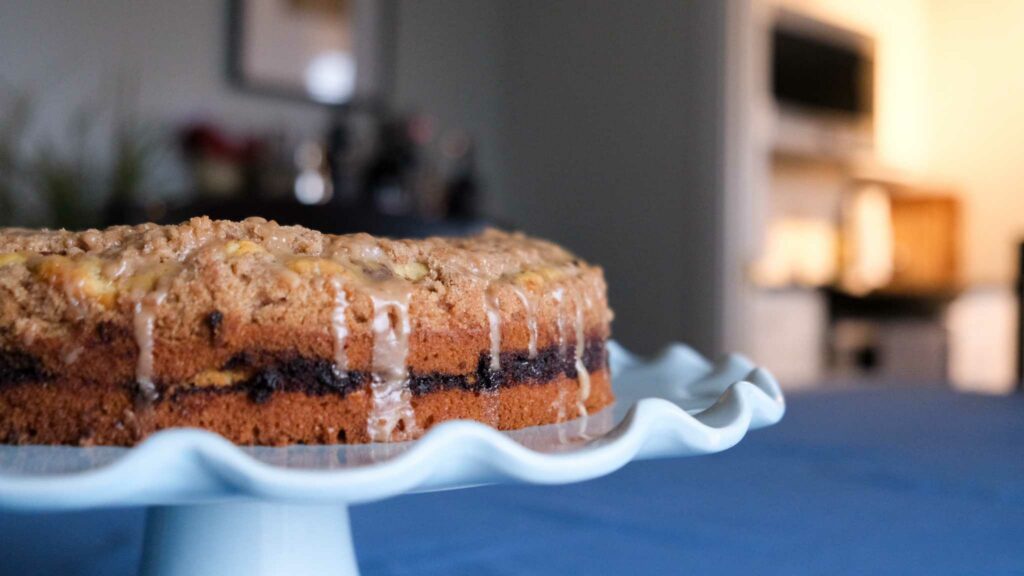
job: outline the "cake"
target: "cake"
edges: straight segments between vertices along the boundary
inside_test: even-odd
[[[391,240],[362,234],[332,235],[254,218],[239,222],[196,218],[176,226],[143,225],[76,232],[0,228],[0,443],[134,445],[159,429],[191,426],[216,432],[236,443],[264,445],[385,442],[411,440],[442,421],[470,418],[504,430],[564,421],[598,411],[613,401],[606,348],[611,318],[602,271],[552,243],[492,229],[473,237]]]

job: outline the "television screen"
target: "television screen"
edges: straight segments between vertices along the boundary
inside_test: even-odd
[[[871,114],[872,108],[872,96],[871,82],[873,65],[869,56],[855,48],[838,43],[824,41],[809,35],[800,34],[776,27],[773,31],[772,84],[773,95],[779,103],[799,107],[857,115]]]

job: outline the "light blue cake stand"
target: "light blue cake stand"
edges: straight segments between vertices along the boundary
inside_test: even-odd
[[[512,432],[500,432],[476,422],[460,421],[439,424],[417,442],[336,446],[238,447],[214,434],[185,428],[158,433],[134,449],[106,447],[0,446],[0,509],[45,512],[142,505],[148,507],[142,566],[144,576],[222,576],[227,574],[313,576],[358,574],[346,506],[409,493],[462,488],[500,482],[559,484],[588,480],[613,472],[632,460],[699,455],[722,451],[738,443],[748,430],[775,424],[786,410],[783,395],[771,375],[740,356],[729,356],[713,364],[683,345],[672,345],[652,361],[641,360],[613,343],[609,351],[617,398],[614,406],[587,418]]]

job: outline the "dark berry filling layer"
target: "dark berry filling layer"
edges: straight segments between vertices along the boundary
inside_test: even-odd
[[[0,388],[7,384],[17,384],[45,380],[48,376],[37,358],[19,351],[0,350]]]
[[[254,375],[245,381],[225,387],[198,387],[164,386],[164,399],[186,394],[246,392],[255,403],[267,402],[277,391],[300,392],[310,395],[339,394],[343,396],[368,384],[373,376],[365,371],[338,372],[330,360],[255,351],[237,354],[222,367],[226,370],[246,370]],[[474,372],[456,375],[440,373],[410,373],[410,387],[414,395],[422,395],[441,390],[493,391],[505,386],[548,382],[562,375],[573,378],[577,376],[574,348],[570,346],[564,354],[556,347],[541,349],[533,359],[524,351],[502,352],[499,370],[491,370],[490,354],[481,352]],[[37,358],[22,352],[0,350],[0,386],[45,382],[51,379]],[[607,366],[607,350],[603,339],[587,340],[582,356],[582,363],[588,371],[597,371]],[[125,385],[132,389],[137,388],[133,382]]]
[[[254,402],[260,403],[268,401],[276,391],[301,392],[311,395],[336,394],[344,395],[368,385],[372,374],[362,371],[338,372],[329,360],[300,357],[268,359],[261,353],[244,353],[233,358],[225,365],[225,369],[244,369],[255,370],[254,376],[243,382],[229,386],[214,388],[178,388],[170,395],[246,391]],[[438,373],[424,374],[410,373],[410,387],[414,395],[422,395],[441,390],[491,391],[506,386],[548,382],[563,374],[574,379],[577,374],[573,347],[569,347],[564,355],[555,347],[539,350],[536,358],[530,358],[527,352],[506,352],[501,354],[500,370],[490,370],[490,354],[481,353],[475,373],[456,375]],[[583,352],[583,364],[588,371],[597,371],[607,366],[607,353],[604,339],[595,339],[587,342]]]

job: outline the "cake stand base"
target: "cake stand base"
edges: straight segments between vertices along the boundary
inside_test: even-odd
[[[342,505],[300,505],[263,502],[245,502],[151,507],[147,514],[141,572],[142,576],[222,576],[226,574],[312,576],[356,576],[358,572],[351,534],[347,508]]]

